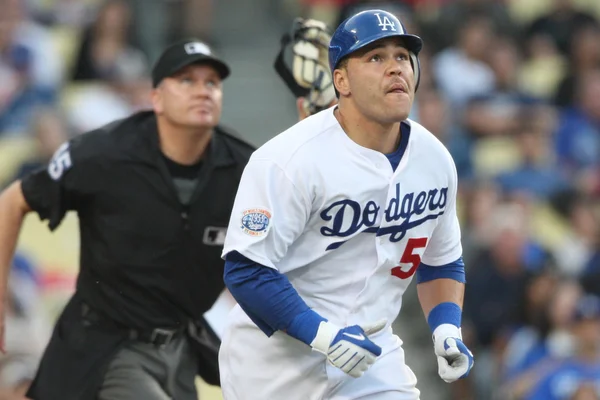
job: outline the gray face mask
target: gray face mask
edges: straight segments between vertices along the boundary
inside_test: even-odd
[[[328,48],[331,37],[325,24],[320,21],[309,19],[305,20],[299,18],[294,21],[292,32],[283,36],[281,50],[275,62],[276,70],[296,97],[305,97],[305,111],[310,115],[328,107],[336,98],[328,62]]]

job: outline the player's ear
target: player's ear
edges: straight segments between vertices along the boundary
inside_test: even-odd
[[[350,93],[350,89],[348,77],[348,73],[346,68],[338,68],[333,71],[333,82],[335,87],[340,94],[340,96],[348,96]]]
[[[160,85],[158,88],[154,88],[151,93],[151,100],[153,107],[154,112],[158,115],[162,113],[164,109],[163,104],[162,94],[160,90]]]
[[[307,110],[305,106],[306,99],[304,97],[301,97],[297,98],[296,103],[299,120],[300,121],[308,117],[309,115]]]

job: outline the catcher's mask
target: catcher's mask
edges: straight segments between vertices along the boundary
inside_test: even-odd
[[[306,111],[311,115],[328,107],[336,98],[328,62],[328,51],[331,35],[323,22],[311,19],[296,18],[293,24],[292,32],[284,35],[281,41],[281,48],[274,65],[275,69],[295,96],[306,98],[305,105]]]

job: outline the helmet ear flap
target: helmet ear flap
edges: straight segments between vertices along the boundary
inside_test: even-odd
[[[420,62],[418,57],[413,51],[409,52],[410,56],[411,63],[413,70],[414,73],[415,91],[416,92],[419,86],[420,80]]]

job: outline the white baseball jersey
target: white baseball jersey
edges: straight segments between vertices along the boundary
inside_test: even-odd
[[[252,156],[242,176],[226,237],[223,255],[235,250],[250,259],[285,274],[306,303],[318,313],[340,327],[371,322],[384,318],[391,324],[399,314],[403,296],[420,262],[433,266],[440,266],[456,261],[461,255],[460,230],[456,214],[457,174],[452,158],[440,141],[418,123],[408,120],[411,128],[407,148],[395,172],[385,154],[358,145],[347,136],[334,116],[333,107],[300,122],[260,147]],[[278,390],[308,381],[315,389],[298,395],[297,399],[321,398],[331,387],[331,375],[325,371],[325,357],[280,331],[268,338],[251,321],[237,305],[232,312],[223,343],[221,358],[224,393],[231,393],[229,398],[248,398],[248,390],[259,390],[256,399],[275,399],[282,396]],[[389,326],[372,340],[383,348],[382,356],[399,348],[401,343]],[[235,389],[227,389],[227,381],[236,383],[247,395],[234,395]],[[244,382],[257,387],[244,387]]]

